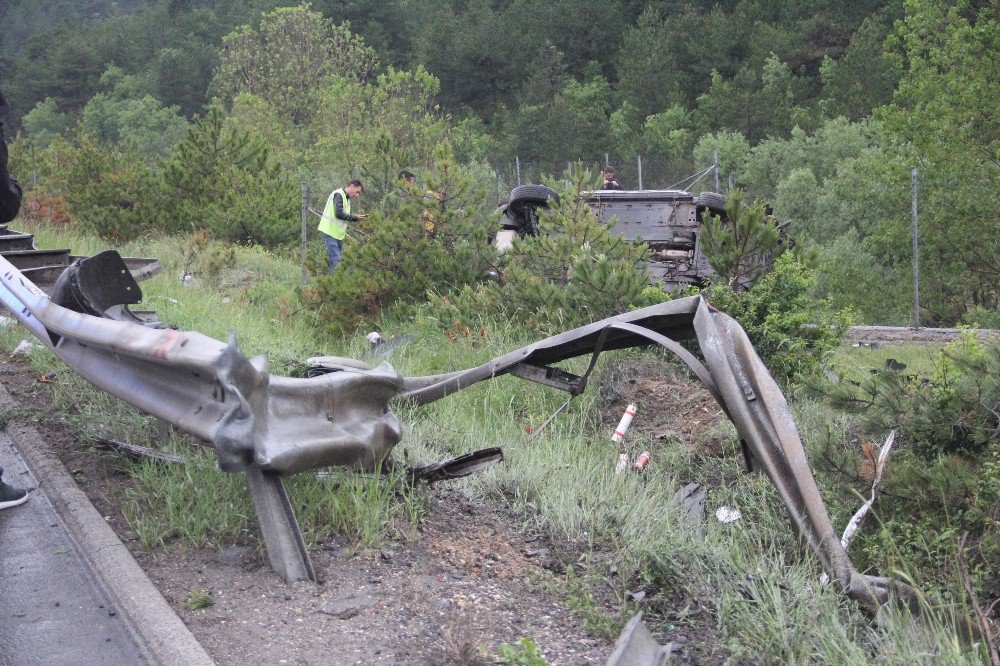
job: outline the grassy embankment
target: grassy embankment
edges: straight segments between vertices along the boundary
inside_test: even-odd
[[[669,639],[668,626],[707,621],[695,612],[698,605],[707,607],[719,642],[702,649],[765,662],[883,663],[979,663],[982,654],[964,651],[948,627],[928,626],[889,609],[875,625],[833,589],[819,584],[819,565],[800,545],[775,490],[762,475],[745,475],[730,425],[704,436],[724,443],[724,456],[707,454],[699,441],[676,447],[649,441],[632,441],[635,448],[655,447],[656,459],[645,475],[614,476],[614,455],[603,429],[596,428],[597,386],[611,375],[608,366],[622,367],[638,357],[656,360],[667,373],[685,374],[657,353],[632,351],[606,355],[590,390],[529,444],[524,427],[538,425],[562,403],[564,394],[509,378],[484,383],[422,409],[400,408],[405,438],[393,456],[402,463],[423,463],[488,445],[504,446],[507,462],[458,484],[469,496],[509,503],[558,539],[574,544],[573,576],[537,582],[559,591],[595,633],[613,636],[636,607],[625,591],[645,589],[647,618]],[[233,329],[247,354],[270,352],[272,372],[290,372],[307,356],[326,354],[360,357],[367,347],[362,337],[346,340],[324,338],[307,312],[295,312],[294,290],[300,275],[295,264],[257,250],[237,249],[235,265],[196,286],[182,286],[178,278],[187,261],[181,245],[167,239],[125,246],[123,254],[161,257],[164,273],[142,284],[146,306],[158,310],[161,320],[222,339]],[[195,451],[182,436],[168,446],[190,457],[187,464],[124,463],[132,480],[125,514],[147,548],[163,549],[177,545],[208,547],[255,541],[256,526],[243,478],[217,471],[211,451]],[[346,532],[364,548],[384,538],[411,539],[426,508],[419,491],[399,493],[389,484],[345,474],[321,480],[306,473],[290,479],[289,488],[309,542]],[[397,350],[390,360],[401,374],[415,375],[471,366],[526,342],[514,323],[490,321],[484,313],[484,334],[448,340],[431,321],[386,322],[382,334],[415,333],[416,341]],[[69,420],[84,439],[94,435],[154,446],[155,423],[132,408],[93,389],[72,373],[61,373],[54,387],[56,403],[51,417]],[[818,445],[856,429],[855,420],[807,399],[791,396],[800,431],[815,460]],[[704,536],[684,529],[681,513],[671,500],[677,490],[693,479],[709,485],[709,518]],[[817,473],[836,525],[842,525],[860,503],[855,494],[866,489]],[[97,240],[35,227],[39,247],[71,246],[79,254],[103,248]],[[738,507],[742,520],[721,526],[710,515],[722,504]],[[31,359],[40,372],[59,368],[60,362],[48,352],[35,352]],[[10,348],[26,335],[18,326],[0,331],[0,342]],[[608,589],[617,596],[616,609],[593,601]]]

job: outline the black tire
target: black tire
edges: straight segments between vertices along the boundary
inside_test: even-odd
[[[523,211],[527,206],[546,207],[550,199],[558,203],[559,199],[558,195],[553,189],[543,185],[539,185],[530,184],[516,187],[511,191],[508,207],[516,212]]]
[[[714,213],[724,215],[727,208],[727,197],[723,194],[716,192],[703,192],[694,199],[695,206],[707,208]]]

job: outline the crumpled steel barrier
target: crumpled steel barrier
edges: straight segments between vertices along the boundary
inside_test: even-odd
[[[333,464],[373,469],[401,439],[401,426],[390,406],[397,399],[425,405],[481,381],[508,374],[562,389],[574,395],[583,391],[600,352],[658,343],[678,356],[706,386],[735,425],[740,436],[777,489],[799,533],[819,559],[833,584],[872,614],[893,595],[911,610],[921,612],[928,607],[916,590],[894,579],[860,574],[851,563],[823,503],[785,397],[761,361],[740,325],[696,295],[612,317],[534,343],[471,369],[424,377],[402,377],[385,361],[375,368],[350,359],[329,360],[337,371],[304,380],[268,374],[266,357],[246,358],[231,335],[227,344],[198,333],[156,328],[74,312],[55,304],[0,256],[0,301],[30,330],[71,367],[96,386],[208,442],[215,448],[222,470],[247,472],[272,565],[289,580],[315,577],[279,476]],[[554,363],[588,354],[593,355],[587,372],[579,377],[550,366]],[[676,342],[696,337],[704,363]],[[974,624],[957,618],[970,636],[978,635]],[[268,527],[265,513],[274,517],[279,527]]]

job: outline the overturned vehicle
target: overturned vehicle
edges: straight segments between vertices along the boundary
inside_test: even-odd
[[[788,404],[739,324],[699,296],[679,299],[605,319],[529,344],[469,369],[428,376],[403,377],[387,361],[374,366],[349,358],[321,357],[311,362],[324,371],[312,377],[294,378],[270,374],[267,356],[247,358],[232,335],[224,342],[193,331],[181,331],[135,316],[127,306],[140,302],[141,292],[133,274],[112,249],[94,257],[75,260],[61,276],[51,298],[8,260],[0,256],[0,301],[36,338],[90,383],[202,440],[214,449],[221,469],[246,475],[271,565],[286,581],[317,579],[281,477],[332,465],[371,470],[383,462],[405,434],[393,406],[431,403],[477,383],[508,374],[566,392],[571,397],[583,393],[601,352],[655,344],[676,355],[702,381],[733,423],[752,461],[774,483],[795,527],[837,588],[873,614],[892,597],[916,610],[923,603],[915,590],[895,579],[865,575],[855,568],[834,528],[812,474]],[[460,475],[500,456],[492,449],[459,462],[453,467],[432,466],[430,474]],[[573,375],[555,366],[563,360],[589,355],[591,363],[582,375]],[[685,340],[696,342],[700,358],[679,343]]]
[[[627,240],[646,243],[650,249],[648,269],[650,282],[660,284],[669,292],[688,285],[702,285],[714,272],[701,249],[701,225],[705,211],[726,218],[727,196],[716,192],[703,192],[697,195],[685,190],[597,190],[581,193],[587,203],[602,223],[613,222],[612,233]],[[500,207],[503,215],[496,242],[498,249],[504,250],[510,246],[514,238],[538,234],[539,210],[547,208],[550,200],[558,201],[558,193],[544,185],[527,184],[512,189],[508,202]]]

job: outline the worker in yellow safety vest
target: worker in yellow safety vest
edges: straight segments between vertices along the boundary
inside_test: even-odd
[[[342,257],[343,241],[346,235],[347,227],[347,222],[355,222],[364,219],[368,216],[363,214],[355,215],[351,213],[351,199],[356,197],[363,192],[362,183],[358,180],[352,180],[344,187],[333,191],[328,198],[318,229],[322,234],[327,248],[329,260],[329,273],[332,274]]]

